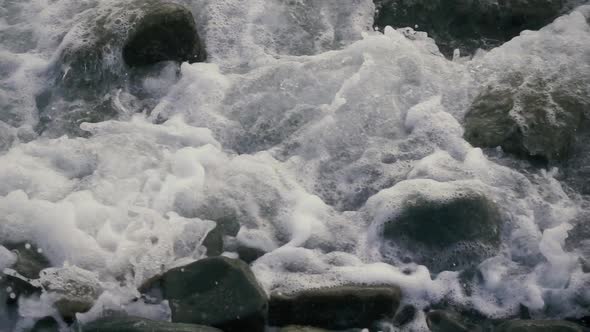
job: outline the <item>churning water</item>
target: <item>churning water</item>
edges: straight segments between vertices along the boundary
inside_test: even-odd
[[[523,304],[534,316],[562,318],[585,315],[590,305],[590,273],[584,273],[580,258],[590,258],[590,243],[587,237],[565,246],[568,233],[586,212],[590,201],[560,181],[560,168],[537,168],[495,149],[483,151],[463,140],[463,119],[473,100],[484,87],[497,85],[509,71],[549,78],[590,80],[590,6],[579,7],[539,31],[527,31],[498,48],[466,57],[445,58],[427,34],[409,29],[386,28],[384,33],[373,31],[374,4],[369,0],[183,0],[193,12],[209,56],[206,63],[163,64],[104,93],[113,100],[114,118],[92,124],[72,115],[87,107],[84,100],[53,102],[45,114],[38,113],[39,94],[54,84],[47,74],[59,49],[83,36],[79,22],[118,2],[111,0],[0,0],[0,242],[27,242],[40,249],[60,273],[98,282],[104,291],[91,311],[77,317],[82,321],[92,320],[106,310],[122,307],[130,313],[163,320],[169,316],[168,304],[136,302],[138,285],[162,271],[204,257],[202,241],[218,220],[238,220],[241,227],[236,237],[225,238],[228,244],[243,243],[268,253],[253,263],[253,270],[267,291],[286,291],[350,283],[395,284],[402,288],[405,302],[421,308],[444,301],[495,317],[513,316]],[[448,265],[431,269],[412,260],[421,253],[409,252],[382,237],[382,225],[399,213],[407,196],[418,195],[446,201],[464,190],[478,190],[498,206],[501,219],[498,248],[475,263],[464,250],[440,253]],[[19,299],[20,327],[37,318],[55,314],[49,295]],[[461,270],[478,265],[479,281],[466,286]],[[15,255],[0,245],[0,269],[11,265]],[[421,313],[408,329],[427,329]]]

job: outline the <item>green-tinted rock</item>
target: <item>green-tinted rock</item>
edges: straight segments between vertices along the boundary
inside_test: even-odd
[[[512,321],[509,321],[502,324],[496,329],[496,332],[583,332],[584,328],[576,324],[567,321],[551,320],[516,320]]]
[[[215,328],[204,326],[188,324],[182,324],[157,321],[134,317],[107,317],[85,325],[81,328],[82,332],[222,332]]]
[[[334,329],[363,328],[369,327],[378,320],[393,318],[401,300],[401,293],[399,288],[392,286],[343,286],[339,287],[308,290],[291,295],[277,294],[271,295],[269,310],[269,324],[273,326],[300,325]]]
[[[436,273],[445,270],[455,270],[462,269],[474,263],[479,262],[493,254],[499,246],[501,218],[499,211],[494,202],[487,198],[485,194],[469,188],[454,188],[455,192],[452,198],[438,199],[417,193],[405,199],[401,212],[383,225],[383,236],[397,245],[404,248],[413,261],[428,266],[431,271]]]
[[[164,297],[169,300],[172,313],[172,320],[176,322],[200,324],[218,327],[227,332],[236,331],[263,331],[268,303],[267,297],[247,264],[241,261],[224,257],[213,257],[204,259],[183,267],[173,269],[165,273],[161,279],[161,285]]]

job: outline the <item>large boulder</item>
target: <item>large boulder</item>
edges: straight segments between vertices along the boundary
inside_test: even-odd
[[[106,317],[85,325],[81,329],[82,332],[221,332],[220,330],[210,327],[198,325],[173,323],[160,321],[155,321],[137,317]]]
[[[267,295],[258,283],[254,275],[247,264],[242,261],[221,256],[204,259],[185,266],[173,269],[165,273],[155,285],[159,284],[163,297],[169,301],[172,314],[172,322],[199,324],[217,327],[227,332],[236,331],[263,331],[267,312],[268,302]]]
[[[432,191],[427,187],[405,194],[400,203],[400,209],[391,215],[384,223],[382,227],[383,236],[390,245],[397,249],[396,256],[405,255],[404,260],[410,260],[426,266],[434,273],[446,270],[460,270],[482,261],[495,253],[500,243],[500,228],[502,219],[499,210],[494,202],[482,191],[474,187],[452,186],[454,185],[429,181]],[[407,191],[401,187],[395,188],[403,192]]]
[[[565,321],[553,320],[515,320],[506,322],[497,327],[496,331],[499,332],[582,332],[586,330],[582,327],[573,323]]]
[[[201,44],[192,14],[188,8],[178,4],[161,0],[132,0],[98,7],[95,11],[88,12],[74,28],[65,37],[56,59],[57,83],[69,87],[78,89],[86,87],[99,88],[104,84],[110,84],[125,75],[125,66],[133,67],[148,65],[163,61],[193,62],[202,61],[207,57]]]
[[[47,72],[49,88],[39,92],[35,99],[40,119],[37,131],[45,133],[50,136],[61,136],[64,132],[75,135],[85,135],[78,127],[81,122],[98,122],[110,119],[130,109],[141,109],[150,98],[141,98],[144,93],[141,82],[144,77],[158,72],[158,65],[164,62],[190,62],[205,61],[206,53],[200,40],[191,11],[182,5],[164,0],[132,0],[128,1],[101,3],[95,8],[84,12],[77,23],[64,38]]]
[[[516,0],[504,1],[482,0],[478,1],[466,0],[375,0],[377,11],[375,23],[380,29],[388,25],[398,28],[416,26],[420,30],[425,31],[434,38],[442,52],[447,55],[452,55],[454,49],[459,48],[463,54],[471,54],[479,48],[487,49],[495,47],[512,38],[524,30],[536,30],[548,24],[554,19],[572,7],[572,3],[560,0]]]
[[[575,150],[577,137],[587,124],[590,106],[590,99],[585,93],[587,89],[582,81],[561,82],[556,84],[541,78],[531,80],[515,74],[505,81],[493,86],[489,86],[477,96],[465,117],[465,138],[474,145],[480,147],[502,147],[504,151],[526,158],[539,158],[551,161],[567,160]]]
[[[276,293],[271,295],[269,310],[269,322],[270,326],[303,325],[332,329],[365,328],[380,320],[393,318],[401,300],[401,292],[398,287],[390,286],[342,286],[338,287],[307,290],[293,294],[280,294]]]

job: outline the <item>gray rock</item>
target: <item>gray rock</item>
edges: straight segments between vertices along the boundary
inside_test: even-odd
[[[42,271],[40,277],[40,282],[44,290],[55,300],[54,303],[59,313],[67,320],[75,318],[76,313],[84,313],[91,309],[95,302],[102,292],[102,289],[96,276],[90,272],[77,268],[49,268]]]
[[[463,54],[471,54],[479,48],[487,49],[495,47],[511,39],[524,30],[536,30],[550,23],[554,19],[574,6],[575,1],[549,0],[521,0],[499,1],[483,0],[477,1],[463,0],[375,0],[377,11],[375,23],[380,28],[390,25],[397,28],[418,26],[419,30],[428,32],[435,40],[444,54],[449,56],[453,54],[453,49],[459,48]]]
[[[338,287],[309,290],[290,295],[276,294],[271,295],[269,310],[269,322],[271,326],[301,325],[332,329],[365,328],[380,320],[393,318],[401,300],[401,292],[399,288],[394,286],[342,286]]]
[[[401,213],[390,220],[383,226],[383,236],[405,250],[413,261],[428,266],[431,271],[435,273],[445,270],[459,270],[465,268],[490,256],[497,250],[500,242],[500,237],[501,216],[495,204],[482,193],[470,188],[462,188],[457,191],[452,199],[442,201],[434,200],[417,194],[406,199]]]
[[[542,158],[550,161],[567,159],[571,156],[572,148],[579,128],[588,114],[584,114],[590,105],[590,99],[584,93],[583,82],[567,82],[556,86],[540,78],[532,82],[524,82],[522,78],[517,73],[507,83],[499,86],[489,87],[477,97],[465,117],[465,138],[475,146],[484,147],[494,147],[501,146],[504,151],[528,158]]]
[[[180,62],[187,61],[191,62],[204,61],[207,56],[198,35],[193,17],[189,9],[181,5],[164,0],[133,0],[103,4],[84,13],[78,22],[65,37],[48,69],[46,86],[51,86],[36,96],[36,103],[41,120],[35,131],[44,133],[50,136],[61,136],[65,132],[72,135],[84,136],[85,133],[78,128],[81,122],[98,122],[110,119],[125,111],[116,105],[123,105],[127,109],[142,109],[141,105],[137,107],[131,107],[135,103],[142,103],[134,99],[129,106],[121,95],[121,91],[139,96],[142,101],[149,98],[142,98],[143,89],[141,79],[156,69],[152,65],[166,61]]]
[[[208,325],[217,327],[227,332],[236,331],[263,331],[268,304],[267,295],[258,283],[254,275],[247,264],[241,261],[220,256],[201,260],[183,267],[173,269],[165,273],[161,278],[160,283],[164,298],[169,300],[172,313],[172,321],[177,322]]]
[[[502,324],[496,329],[496,332],[582,332],[586,329],[578,325],[567,321],[551,320],[516,320],[512,321],[509,321]]]
[[[215,328],[204,326],[188,324],[169,323],[169,322],[156,321],[135,317],[106,317],[85,325],[81,329],[82,332],[222,332]]]

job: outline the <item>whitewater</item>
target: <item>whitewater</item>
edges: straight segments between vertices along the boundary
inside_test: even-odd
[[[164,63],[108,92],[117,113],[112,118],[93,123],[67,116],[85,108],[84,101],[55,103],[48,112],[39,115],[37,96],[53,84],[46,74],[61,48],[80,39],[80,19],[118,2],[113,0],[0,0],[0,243],[24,242],[47,257],[52,267],[40,279],[69,277],[96,284],[103,290],[90,311],[76,316],[80,322],[90,322],[109,310],[123,310],[133,315],[159,320],[170,320],[169,303],[143,301],[137,288],[153,276],[205,257],[204,237],[220,223],[235,219],[239,232],[224,237],[224,255],[237,258],[236,247],[243,244],[266,253],[252,263],[252,269],[266,292],[286,292],[354,283],[401,286],[403,302],[421,309],[443,302],[473,309],[491,318],[513,317],[525,305],[535,318],[560,318],[586,316],[590,305],[590,276],[581,262],[590,258],[590,239],[581,239],[566,249],[569,233],[580,219],[590,214],[590,199],[562,180],[560,167],[535,167],[497,148],[481,149],[464,140],[464,116],[483,87],[500,85],[508,72],[590,81],[590,6],[580,6],[538,31],[527,31],[495,49],[447,59],[428,35],[415,27],[375,31],[374,23],[375,6],[371,0],[178,0],[192,11],[208,55],[206,63]],[[476,190],[497,204],[501,220],[499,249],[475,263],[453,252],[443,253],[442,266],[430,267],[414,262],[420,253],[406,252],[381,236],[382,226],[402,209],[404,198],[418,194],[445,201],[463,190]],[[10,316],[3,306],[11,291],[0,293],[0,331],[25,330],[41,317],[58,316],[50,294],[18,297],[18,317]],[[0,245],[0,269],[8,273],[17,256]],[[462,271],[477,265],[480,280],[467,291]],[[404,331],[429,331],[421,310]]]

